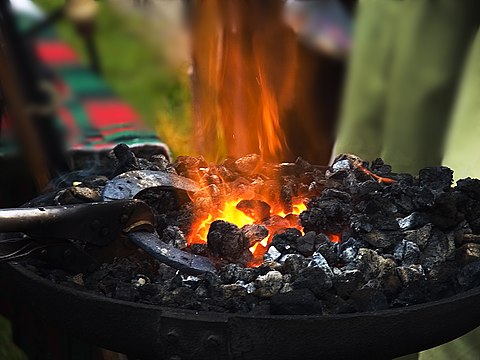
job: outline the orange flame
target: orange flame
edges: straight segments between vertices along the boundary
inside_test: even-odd
[[[258,74],[258,78],[260,89],[260,104],[262,113],[260,125],[258,131],[258,145],[260,153],[265,157],[265,154],[268,154],[276,159],[281,159],[287,148],[284,134],[280,126],[280,120],[277,101],[274,95],[265,82],[264,75],[259,67]]]
[[[255,220],[247,215],[243,212],[237,209],[237,205],[242,199],[232,199],[225,202],[222,208],[210,213],[205,217],[196,221],[192,227],[188,239],[188,244],[202,243],[206,243],[208,231],[212,222],[219,220],[227,221],[236,225],[240,228],[246,225],[255,224]],[[302,228],[298,221],[292,221],[286,219],[288,215],[292,215],[296,217],[307,208],[299,198],[294,202],[292,212],[288,214],[281,210],[272,212],[272,216],[278,216],[286,220],[277,226],[273,225],[266,225],[269,231],[269,235],[261,241],[253,245],[250,249],[257,262],[261,262],[269,244],[277,232],[286,228],[296,228],[302,231]]]
[[[289,38],[290,32],[281,21],[281,4],[273,6],[273,15],[270,6],[267,17],[260,3],[218,0],[205,0],[200,2],[196,12],[194,27],[194,95],[195,143],[198,151],[208,160],[217,161],[226,156],[240,157],[250,153],[259,153],[265,160],[281,162],[287,159],[288,149],[281,124],[283,114],[293,101],[297,66],[296,43]]]

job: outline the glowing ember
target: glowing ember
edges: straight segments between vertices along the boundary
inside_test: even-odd
[[[334,243],[338,243],[341,242],[341,236],[337,234],[333,234],[329,235],[329,237],[330,241]]]
[[[244,199],[227,200],[221,209],[216,209],[205,218],[198,220],[192,227],[188,240],[188,244],[202,243],[206,243],[209,229],[211,224],[217,220],[222,220],[234,224],[240,228],[246,225],[259,224],[259,222],[254,220],[253,217],[248,215],[237,208],[237,204]],[[293,203],[292,212],[287,214],[283,211],[273,211],[269,219],[261,223],[266,226],[269,231],[269,236],[254,245],[249,249],[254,256],[255,260],[251,265],[257,265],[261,262],[269,244],[276,233],[287,228],[295,228],[303,230],[298,220],[298,215],[306,209],[305,203],[298,199]]]
[[[363,160],[356,156],[348,153],[347,157],[352,163],[352,165],[356,168],[360,170],[364,173],[372,177],[380,183],[389,184],[395,183],[397,181],[395,180],[390,178],[382,177],[374,173],[368,169],[364,166],[363,165]]]

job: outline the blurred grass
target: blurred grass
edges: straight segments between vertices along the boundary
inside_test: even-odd
[[[4,318],[0,316],[0,359],[5,360],[22,360],[26,359],[26,356],[12,343],[11,338],[11,330],[10,325]]]
[[[100,9],[97,19],[96,41],[102,64],[103,77],[120,97],[135,108],[147,124],[157,129],[160,135],[168,136],[175,129],[177,145],[167,139],[163,139],[177,155],[182,150],[181,142],[190,134],[191,120],[191,93],[187,73],[168,61],[157,38],[156,29],[152,16],[147,18],[120,5],[114,5],[104,1],[99,3]],[[75,48],[85,62],[87,61],[86,53],[82,42],[69,22],[62,20],[55,25],[58,36]],[[63,4],[65,0],[37,0],[33,1],[47,12]],[[162,128],[157,124],[162,119]],[[166,132],[162,131],[164,127],[169,128]]]

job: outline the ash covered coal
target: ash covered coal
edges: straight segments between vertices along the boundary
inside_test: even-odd
[[[452,186],[452,171],[446,167],[425,168],[416,176],[392,173],[391,168],[378,159],[369,164],[349,155],[340,156],[328,170],[313,166],[300,159],[294,163],[275,165],[263,163],[258,156],[252,155],[239,159],[228,159],[220,164],[209,164],[201,157],[180,157],[172,164],[161,159],[159,166],[152,160],[132,161],[131,157],[123,154],[118,166],[127,169],[157,166],[160,171],[174,172],[196,181],[204,187],[190,198],[158,190],[143,194],[143,199],[152,206],[157,218],[158,231],[163,241],[190,252],[215,259],[219,271],[191,277],[142,255],[119,259],[103,266],[91,274],[82,274],[81,281],[59,270],[36,267],[36,271],[53,280],[110,297],[152,304],[197,310],[227,312],[252,312],[262,314],[334,314],[381,310],[412,305],[445,298],[480,285],[480,180],[465,179]],[[212,207],[217,207],[231,195],[244,200],[234,205],[252,218],[252,224],[241,227],[224,220],[213,221],[205,235],[207,242],[188,244],[187,240],[198,216],[207,216]],[[298,216],[277,216],[272,206],[278,206],[288,215],[294,198],[307,199],[307,208]],[[252,257],[251,246],[270,238],[259,266],[251,267]]]

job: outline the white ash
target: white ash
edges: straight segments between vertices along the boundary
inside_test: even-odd
[[[287,293],[293,291],[293,287],[292,287],[291,283],[285,283],[282,288],[281,287],[280,293]]]
[[[357,240],[354,238],[350,237],[349,239],[340,245],[341,252],[339,256],[341,260],[345,263],[349,263],[353,261],[357,255],[359,250],[361,246],[361,242]]]
[[[191,287],[195,285],[196,285],[196,283],[200,281],[200,278],[190,275],[183,275],[181,276],[183,284],[186,286]]]
[[[151,281],[148,276],[141,274],[137,274],[135,277],[131,282],[133,286],[137,287],[141,287],[145,285],[150,283]]]
[[[403,218],[398,218],[397,221],[399,226],[401,230],[405,231],[406,230],[410,230],[418,228],[427,224],[428,222],[423,214],[417,212],[413,212],[413,213]]]
[[[431,224],[427,224],[422,227],[418,229],[414,230],[409,230],[404,232],[404,236],[405,240],[411,241],[416,243],[422,251],[426,246],[430,238],[432,233],[433,225]]]
[[[343,160],[342,160],[335,162],[332,166],[332,170],[335,172],[341,170],[350,170],[351,168],[351,162],[347,159]]]
[[[403,238],[402,242],[396,245],[393,253],[394,259],[402,263],[402,265],[410,265],[419,263],[422,255],[420,250],[417,244],[411,241],[404,240]]]
[[[73,282],[78,285],[83,286],[84,286],[84,282],[83,273],[81,273],[74,275],[72,278]]]
[[[405,266],[397,267],[396,270],[397,274],[401,281],[404,286],[406,286],[411,283],[417,281],[421,279],[425,279],[425,273],[423,268],[422,265],[408,265],[410,266]]]
[[[239,284],[225,284],[227,285],[222,285],[223,297],[226,299],[237,297],[244,297],[247,293],[246,287]]]
[[[255,284],[252,282],[247,284],[246,283],[245,288],[247,292],[247,294],[253,294],[256,289]]]
[[[360,289],[364,289],[368,288],[371,289],[375,289],[379,290],[382,289],[382,282],[377,279],[371,279],[360,288]]]
[[[268,250],[265,254],[264,257],[264,261],[268,262],[272,262],[278,260],[282,255],[283,254],[279,251],[277,249],[275,246],[270,246]]]
[[[320,268],[325,271],[325,273],[329,275],[331,277],[333,277],[333,273],[328,263],[321,253],[315,252],[312,256],[312,258],[309,264],[308,263],[308,267]]]
[[[271,271],[266,274],[259,276],[255,281],[255,285],[256,289],[255,294],[262,298],[269,298],[278,293],[283,285],[283,275],[278,271]]]

